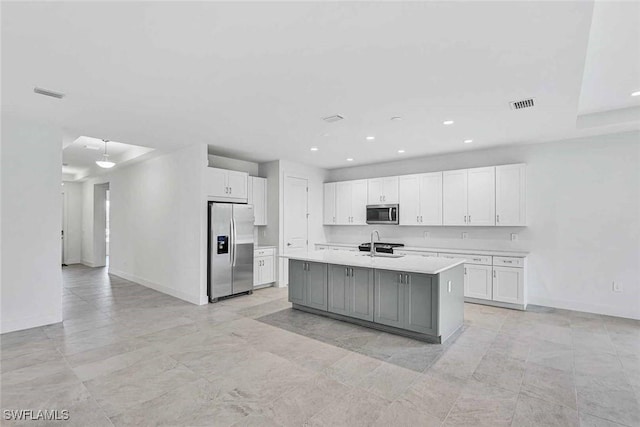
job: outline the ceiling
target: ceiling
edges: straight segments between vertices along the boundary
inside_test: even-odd
[[[165,150],[206,142],[212,153],[260,162],[283,158],[329,168],[385,161],[398,158],[640,129],[640,97],[630,98],[630,92],[640,89],[637,3],[549,2],[467,2],[74,2],[2,3],[2,110],[57,124],[72,136],[88,135]],[[33,94],[34,85],[67,94],[62,101]],[[530,109],[512,110],[508,102],[533,97],[537,105]],[[589,126],[578,126],[580,117],[607,112],[606,121],[591,120]],[[346,118],[338,123],[325,123],[321,118],[338,113]],[[614,112],[625,109],[624,118]],[[443,120],[455,121],[448,127]]]
[[[104,153],[105,145],[102,140],[85,136],[81,136],[71,143],[65,146],[62,153],[63,164],[62,166],[63,180],[81,180],[87,177],[101,174],[108,170],[98,167],[95,162],[102,159]],[[119,167],[151,152],[155,150],[150,148],[121,143],[113,141],[108,141],[107,146],[107,152],[110,160],[116,163],[115,168]]]

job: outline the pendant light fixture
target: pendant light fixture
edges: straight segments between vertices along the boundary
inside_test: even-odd
[[[103,139],[104,145],[105,145],[105,149],[102,160],[95,161],[97,162],[96,163],[99,167],[109,169],[107,168],[111,168],[116,165],[115,164],[114,162],[110,161],[109,160],[109,156],[107,153],[107,144],[108,140]]]

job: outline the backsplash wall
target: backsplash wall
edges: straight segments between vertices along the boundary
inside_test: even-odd
[[[382,239],[418,246],[450,248],[529,251],[527,276],[529,303],[640,319],[640,191],[640,132],[631,132],[529,145],[519,145],[429,157],[409,159],[380,164],[331,170],[326,182],[516,163],[527,163],[527,227],[429,227],[373,226],[325,226],[326,241],[356,243],[369,241],[371,229],[379,229]],[[612,289],[612,281],[623,285],[624,292],[614,293]],[[518,242],[511,242],[510,233],[518,233]],[[468,232],[468,240],[461,239],[461,232]],[[430,232],[430,238],[424,239],[424,231]]]

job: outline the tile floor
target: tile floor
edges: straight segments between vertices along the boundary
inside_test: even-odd
[[[154,425],[365,426],[640,426],[640,322],[590,314],[536,307],[524,312],[466,304],[464,330],[444,345],[428,344],[292,310],[286,300],[286,289],[270,288],[200,308],[108,274],[104,270],[72,265],[64,269],[64,323],[1,335],[1,409],[69,409],[70,420],[61,424],[83,426]]]

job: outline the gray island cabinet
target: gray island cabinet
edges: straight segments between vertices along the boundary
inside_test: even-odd
[[[443,342],[463,325],[464,300],[463,291],[464,279],[463,260],[439,259],[411,259],[414,263],[418,261],[423,263],[417,266],[410,263],[391,259],[372,259],[361,254],[321,254],[307,252],[303,254],[283,256],[289,259],[289,301],[293,303],[293,308],[389,332],[437,343]]]

